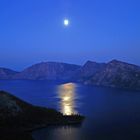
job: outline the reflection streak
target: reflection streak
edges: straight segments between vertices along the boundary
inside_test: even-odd
[[[72,83],[68,83],[66,84],[60,85],[58,88],[58,95],[60,99],[60,108],[61,112],[65,115],[70,115],[79,113],[75,110],[76,104],[75,106],[76,92],[76,84]]]

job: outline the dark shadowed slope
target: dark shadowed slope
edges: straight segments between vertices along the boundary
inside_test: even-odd
[[[13,136],[14,140],[18,139],[22,140],[26,139],[25,140],[31,139],[30,135],[28,135],[27,131],[32,130],[38,128],[45,127],[49,125],[57,124],[59,125],[70,124],[81,123],[84,118],[83,116],[77,115],[65,116],[59,112],[53,109],[51,109],[40,107],[34,106],[21,100],[18,98],[6,92],[2,91],[0,91],[0,136],[2,140],[10,140]]]
[[[3,91],[0,91],[0,128],[11,128],[9,127],[16,128],[27,129],[31,128],[44,126],[50,124],[64,124],[80,122],[80,115],[78,120],[78,117],[71,116],[67,117],[53,109],[51,109],[40,107],[34,106],[21,100],[14,96],[10,94]],[[73,120],[73,122],[70,121]]]
[[[88,79],[88,80],[85,81],[86,84],[100,85],[103,86],[113,87],[122,88],[133,89],[140,90],[140,67],[132,64],[130,64],[123,62],[115,60],[110,61],[112,62],[107,63],[107,64],[103,69],[99,71]]]
[[[0,91],[0,128],[17,128],[26,129],[34,127],[37,125],[43,124],[60,121],[62,118],[63,117],[62,114],[52,109],[48,109],[34,106],[21,100],[10,94],[3,91]]]

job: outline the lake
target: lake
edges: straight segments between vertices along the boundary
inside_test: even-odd
[[[70,83],[47,81],[39,81],[17,80],[0,80],[0,90],[5,90],[26,101],[35,105],[43,106],[56,109],[64,114],[68,115],[73,114],[83,114],[86,118],[82,125],[52,126],[34,131],[32,134],[35,140],[127,140],[131,140],[140,139],[140,92],[109,88],[92,86],[87,86],[79,84],[74,83]]]

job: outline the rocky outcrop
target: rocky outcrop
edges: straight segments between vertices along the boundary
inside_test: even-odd
[[[87,84],[90,84],[104,86],[110,87],[123,88],[131,89],[140,90],[140,67],[132,64],[130,64],[116,60],[112,60],[111,62],[107,63],[107,64],[104,68],[99,71],[98,71],[92,76],[87,80],[83,83]]]

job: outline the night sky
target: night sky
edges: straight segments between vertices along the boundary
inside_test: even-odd
[[[6,67],[11,68],[16,70],[20,70],[30,65],[38,62],[47,61],[55,61],[79,64],[84,64],[88,60],[100,62],[106,62],[112,59],[117,59],[140,65],[140,0],[0,0],[0,67]],[[69,19],[70,23],[67,27],[64,26],[63,21],[65,18]]]

